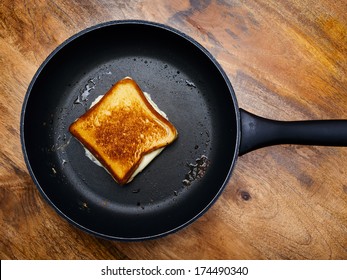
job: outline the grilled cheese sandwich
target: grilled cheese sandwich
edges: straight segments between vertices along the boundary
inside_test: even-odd
[[[122,185],[128,183],[140,172],[168,145],[174,141],[178,135],[176,128],[167,119],[165,113],[160,110],[152,100],[144,94],[135,81],[127,77],[118,82],[93,106],[84,114],[73,123],[69,127],[70,132],[77,138],[96,160],[109,172],[118,183]]]

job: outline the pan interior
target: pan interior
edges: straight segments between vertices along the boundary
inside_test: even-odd
[[[22,121],[22,140],[26,161],[36,184],[43,195],[58,212],[74,224],[88,231],[104,237],[129,240],[150,238],[174,231],[193,220],[206,210],[219,194],[228,178],[235,159],[238,132],[237,107],[231,86],[221,69],[205,50],[182,34],[167,28],[141,22],[104,25],[82,33],[67,41],[48,58],[38,72],[29,88],[23,108]],[[165,113],[178,130],[179,138],[164,150],[153,162],[128,185],[120,187],[105,170],[92,163],[84,154],[83,146],[67,132],[69,125],[85,111],[96,97],[103,94],[117,81],[127,76],[131,76]],[[184,179],[200,157],[206,158],[209,165],[201,178],[191,180],[189,185]]]

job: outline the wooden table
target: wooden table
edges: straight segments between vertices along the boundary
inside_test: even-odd
[[[232,177],[220,198],[206,214],[188,227],[176,233],[160,239],[142,242],[126,243],[100,239],[78,230],[64,220],[43,200],[28,173],[22,155],[19,131],[21,107],[28,86],[36,70],[44,60],[58,45],[78,31],[101,22],[125,19],[141,19],[163,23],[178,29],[194,38],[209,50],[224,68],[234,87],[240,107],[265,117],[283,120],[347,118],[347,5],[345,1],[314,0],[270,1],[266,0],[246,1],[194,1],[180,0],[172,1],[150,0],[102,1],[92,0],[86,1],[2,0],[0,4],[0,184],[0,259],[347,259],[347,148],[286,145],[264,148],[245,155],[239,158]]]

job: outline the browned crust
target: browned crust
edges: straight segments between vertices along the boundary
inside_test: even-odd
[[[97,150],[96,150],[86,142],[78,131],[74,129],[74,124],[76,123],[73,123],[69,128],[70,133],[87,149],[91,152],[98,161],[104,166],[114,179],[115,180],[121,185],[124,185],[128,180],[131,176],[132,172],[130,175],[127,179],[123,178],[123,179],[118,176],[117,175],[113,170],[109,164],[101,157]]]
[[[84,140],[82,136],[79,131],[75,129],[76,121],[70,125],[69,129],[70,133],[80,141],[100,162],[109,172],[116,181],[121,185],[126,184],[131,177],[134,172],[138,167],[142,160],[145,155],[153,151],[163,147],[167,146],[169,143],[154,146],[153,148],[147,151],[142,153],[139,160],[134,164],[132,166],[122,179],[113,171],[113,170],[110,164],[106,161],[102,157],[97,150],[96,150]],[[175,137],[170,143],[173,141],[177,138],[178,134],[176,129],[171,122],[170,122],[157,111],[151,104],[147,99],[143,92],[140,88],[135,81],[130,78],[124,78],[111,87],[109,91],[102,97],[100,101],[91,108],[79,118],[81,120],[86,119],[96,110],[101,106],[102,100],[112,93],[115,88],[118,85],[122,83],[127,83],[131,82],[134,87],[141,98],[143,102],[155,117],[168,126],[175,136]]]

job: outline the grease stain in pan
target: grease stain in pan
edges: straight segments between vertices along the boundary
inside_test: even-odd
[[[75,105],[79,104],[85,106],[89,96],[96,87],[97,83],[97,81],[101,80],[101,78],[105,75],[112,75],[112,73],[110,70],[104,71],[102,69],[102,72],[98,74],[97,75],[96,77],[89,79],[85,85],[81,88],[77,97],[74,101],[73,104]]]
[[[195,164],[191,163],[188,166],[190,170],[188,172],[185,176],[185,178],[182,182],[184,186],[190,186],[192,182],[198,179],[201,179],[205,174],[207,170],[209,165],[210,165],[210,161],[206,155],[202,155],[200,158],[196,159],[196,163]]]

